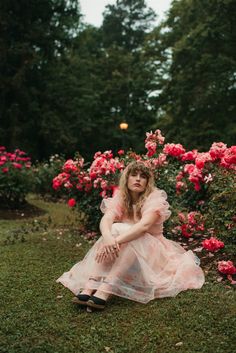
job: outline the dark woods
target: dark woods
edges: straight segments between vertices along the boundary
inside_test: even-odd
[[[236,110],[235,78],[236,66],[236,53],[235,49],[236,37],[236,4],[234,0],[185,0],[173,1],[165,21],[155,27],[155,14],[143,0],[118,0],[115,5],[108,5],[105,10],[102,27],[98,28],[84,24],[81,12],[77,0],[17,0],[0,0],[0,144],[5,145],[9,151],[18,148],[24,149],[36,159],[43,159],[54,153],[61,153],[72,157],[77,150],[88,159],[92,158],[93,153],[99,150],[126,148],[130,147],[141,153],[145,131],[158,128],[162,129],[169,141],[186,145],[190,148],[197,148],[207,150],[213,141],[223,141],[231,145],[236,134],[234,121]],[[118,128],[121,121],[126,121],[130,126],[125,133]]]

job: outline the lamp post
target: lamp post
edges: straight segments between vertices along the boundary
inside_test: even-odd
[[[126,146],[125,145],[125,141],[126,143],[125,138],[126,131],[128,128],[128,122],[127,124],[124,120],[124,122],[121,122],[119,126],[122,132],[122,147],[124,150]]]

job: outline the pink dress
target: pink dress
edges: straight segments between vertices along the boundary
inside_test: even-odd
[[[95,260],[97,249],[101,246],[102,238],[101,236],[86,255],[83,260],[74,265],[69,271],[64,273],[57,281],[61,283],[76,295],[84,288],[99,289],[106,292],[142,303],[146,303],[156,298],[169,297],[174,297],[180,292],[189,289],[200,289],[204,283],[204,274],[198,263],[198,259],[191,250],[187,251],[177,243],[171,240],[166,239],[163,235],[163,222],[168,219],[171,213],[169,210],[169,205],[166,200],[167,196],[164,190],[155,189],[146,199],[141,210],[142,215],[151,212],[157,212],[160,216],[159,221],[150,228],[148,232],[136,239],[121,245],[119,257],[112,261],[108,261],[98,264]],[[101,208],[102,212],[110,211],[114,212],[117,222],[112,224],[112,235],[115,237],[130,228],[138,219],[131,220],[123,218],[119,192],[112,198],[102,200]]]

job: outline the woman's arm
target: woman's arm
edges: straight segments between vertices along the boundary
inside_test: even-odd
[[[120,250],[119,245],[114,237],[112,236],[111,231],[112,225],[115,219],[115,215],[111,212],[107,211],[105,215],[102,218],[100,222],[100,230],[103,237],[103,243],[101,247],[99,249],[96,255],[96,258],[97,262],[102,262],[106,257],[110,257],[111,260],[118,256],[119,248]]]
[[[114,223],[115,217],[114,213],[112,212],[107,211],[103,216],[101,219],[100,224],[100,230],[103,237],[106,243],[107,240],[108,242],[112,239],[114,239],[112,236],[111,232],[112,224]]]
[[[161,216],[156,213],[152,212],[142,217],[140,221],[132,226],[129,230],[122,234],[117,237],[116,238],[117,243],[120,244],[131,241],[138,238],[144,234],[149,230],[151,226],[157,222],[160,217]]]

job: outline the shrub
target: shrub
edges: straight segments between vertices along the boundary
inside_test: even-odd
[[[57,200],[63,196],[63,193],[59,191],[56,193],[52,186],[52,181],[55,176],[61,171],[62,167],[65,162],[65,158],[56,154],[49,158],[49,161],[42,162],[38,162],[32,167],[33,179],[33,184],[32,191],[37,194],[45,198],[52,200],[52,201]]]
[[[180,211],[189,214],[198,214],[204,226],[202,230],[197,229],[197,234],[201,236],[201,232],[210,230],[209,234],[218,238],[228,244],[235,244],[235,178],[236,146],[228,148],[223,142],[213,143],[208,152],[188,151],[180,144],[164,143],[165,138],[161,134],[160,129],[147,134],[145,144],[147,151],[146,155],[138,155],[132,151],[125,153],[121,149],[115,157],[111,151],[97,152],[89,169],[84,169],[84,161],[81,157],[76,160],[68,160],[64,165],[61,172],[53,181],[54,190],[64,190],[69,198],[73,198],[76,203],[75,207],[79,207],[86,215],[87,226],[96,231],[101,216],[99,206],[102,198],[110,197],[117,186],[120,173],[128,163],[134,160],[140,160],[153,170],[157,187],[163,189],[167,192],[173,213],[172,220],[167,223],[168,233],[172,234],[171,228],[179,227],[180,232],[186,239],[195,233],[188,222],[181,223],[178,216]]]
[[[25,152],[17,149],[12,153],[11,152],[7,152],[5,147],[1,145],[0,150],[0,203],[2,208],[16,208],[20,206],[25,203],[25,198],[27,194],[31,189],[31,185],[32,181],[31,176],[31,159],[27,156]]]

